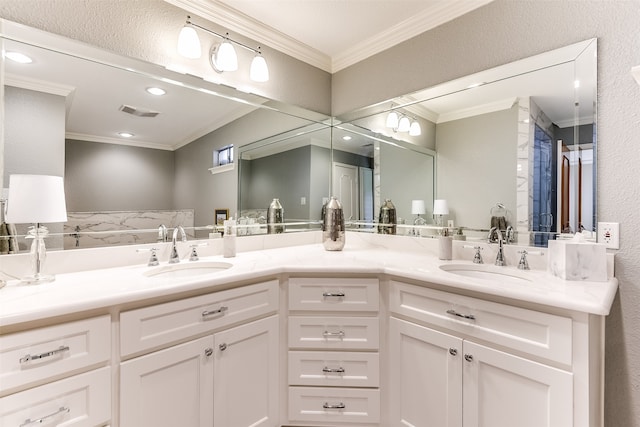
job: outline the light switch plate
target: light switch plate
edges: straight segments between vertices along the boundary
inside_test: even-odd
[[[598,222],[597,237],[597,242],[604,244],[607,248],[614,249],[619,249],[620,245],[620,230],[619,223]]]

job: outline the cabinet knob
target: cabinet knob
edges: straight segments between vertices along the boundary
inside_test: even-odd
[[[472,362],[473,360],[473,356],[470,354],[465,354],[464,357],[467,362]]]
[[[223,343],[219,345],[220,352],[221,351],[225,351],[227,348],[227,344],[225,343]]]
[[[213,349],[211,348],[206,348],[204,352],[205,356],[209,357],[212,356],[213,352]]]
[[[451,348],[450,347],[449,352],[452,356],[456,356],[458,352],[457,349],[453,348]]]

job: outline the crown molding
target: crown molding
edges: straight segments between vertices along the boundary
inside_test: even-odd
[[[217,1],[205,0],[164,0],[164,1],[224,27],[232,31],[264,44],[271,48],[330,73],[334,73],[449,21],[493,1],[494,0],[452,0],[445,3],[440,3],[426,9],[409,19],[390,27],[383,32],[343,51],[332,58],[309,46],[229,7]]]

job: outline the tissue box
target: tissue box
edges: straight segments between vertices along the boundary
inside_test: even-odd
[[[557,240],[550,240],[548,243],[547,271],[551,274],[565,280],[578,281],[607,281],[606,249],[604,245],[593,243]]]

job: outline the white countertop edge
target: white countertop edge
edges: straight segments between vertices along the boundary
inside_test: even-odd
[[[0,291],[0,328],[80,312],[100,310],[175,295],[213,291],[229,284],[253,282],[283,275],[298,275],[319,274],[338,277],[347,274],[387,275],[396,278],[435,284],[457,290],[486,295],[488,300],[493,296],[603,316],[607,315],[617,291],[617,280],[613,278],[606,282],[574,282],[561,280],[542,271],[528,271],[534,281],[533,285],[508,285],[454,275],[440,270],[439,265],[446,263],[471,263],[467,261],[439,261],[435,256],[390,251],[385,248],[351,248],[338,252],[325,251],[321,244],[308,245],[241,253],[236,258],[206,257],[201,260],[233,262],[233,268],[212,275],[171,281],[145,278],[141,273],[150,267],[137,265],[57,275],[56,282],[35,286],[27,286],[10,283]]]

